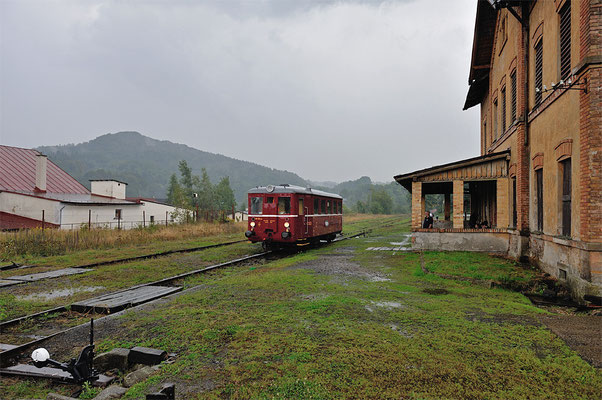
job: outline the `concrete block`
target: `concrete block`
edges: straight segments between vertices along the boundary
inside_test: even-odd
[[[127,389],[123,387],[116,385],[112,385],[105,389],[96,396],[93,400],[101,400],[118,399],[122,397],[127,391]]]
[[[108,352],[100,354],[94,358],[94,365],[97,370],[101,371],[105,371],[110,370],[115,368],[124,371],[128,369],[128,363],[130,351],[129,349],[121,348],[115,348]]]
[[[115,377],[100,374],[97,380],[93,381],[92,384],[93,386],[98,387],[104,388],[110,385],[115,379]]]
[[[156,349],[141,347],[135,347],[130,350],[129,357],[129,362],[132,364],[141,363],[139,364],[151,365],[158,364],[166,359],[167,355],[166,351]]]
[[[51,393],[53,392],[47,394],[46,400],[77,400],[71,397],[65,396],[55,393]]]
[[[142,368],[132,372],[125,377],[123,382],[124,386],[129,388],[137,383],[141,382],[145,380],[152,375],[155,371],[154,369],[148,366]]]

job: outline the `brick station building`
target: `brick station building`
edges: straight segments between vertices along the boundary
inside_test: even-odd
[[[464,110],[480,104],[481,156],[396,176],[396,180],[412,193],[412,216],[413,246],[424,249],[463,250],[498,252],[517,259],[527,258],[545,271],[569,284],[577,299],[586,294],[601,296],[602,289],[602,0],[554,0],[524,1],[478,0],[467,98]],[[425,206],[425,197],[429,194],[445,194],[444,217],[431,229],[421,229]]]

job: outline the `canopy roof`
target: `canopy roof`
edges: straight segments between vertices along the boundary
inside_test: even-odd
[[[498,152],[441,165],[435,166],[405,174],[401,174],[394,177],[395,180],[410,192],[412,191],[412,182],[416,181],[425,182],[451,182],[455,180],[488,180],[508,176],[508,161],[510,158],[510,150],[505,151]]]

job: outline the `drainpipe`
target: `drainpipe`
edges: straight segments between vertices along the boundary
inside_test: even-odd
[[[59,213],[59,229],[61,228],[62,224],[62,213],[63,209],[67,206],[65,205],[64,205],[60,208]]]
[[[523,17],[520,21],[522,26],[524,41],[523,39],[524,53],[524,60],[525,74],[524,85],[525,95],[524,108],[525,130],[524,145],[525,147],[529,145],[529,123],[528,119],[529,103],[529,33],[529,9],[528,11],[529,3],[523,3],[521,7]]]

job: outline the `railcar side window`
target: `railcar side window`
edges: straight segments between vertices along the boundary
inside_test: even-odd
[[[278,214],[282,215],[283,214],[290,214],[290,197],[279,197],[278,200]]]
[[[330,214],[332,213],[331,206],[331,201],[328,201],[327,199],[326,204],[326,214]]]
[[[304,200],[305,199],[301,198],[299,200],[299,210],[298,214],[300,215],[304,215]]]
[[[251,207],[250,214],[262,214],[263,202],[263,198],[261,197],[251,197]]]
[[[321,200],[321,214],[325,214],[327,213],[326,208],[326,200]]]
[[[319,201],[316,197],[314,200],[314,213],[312,214],[317,214],[321,213],[319,211]]]

